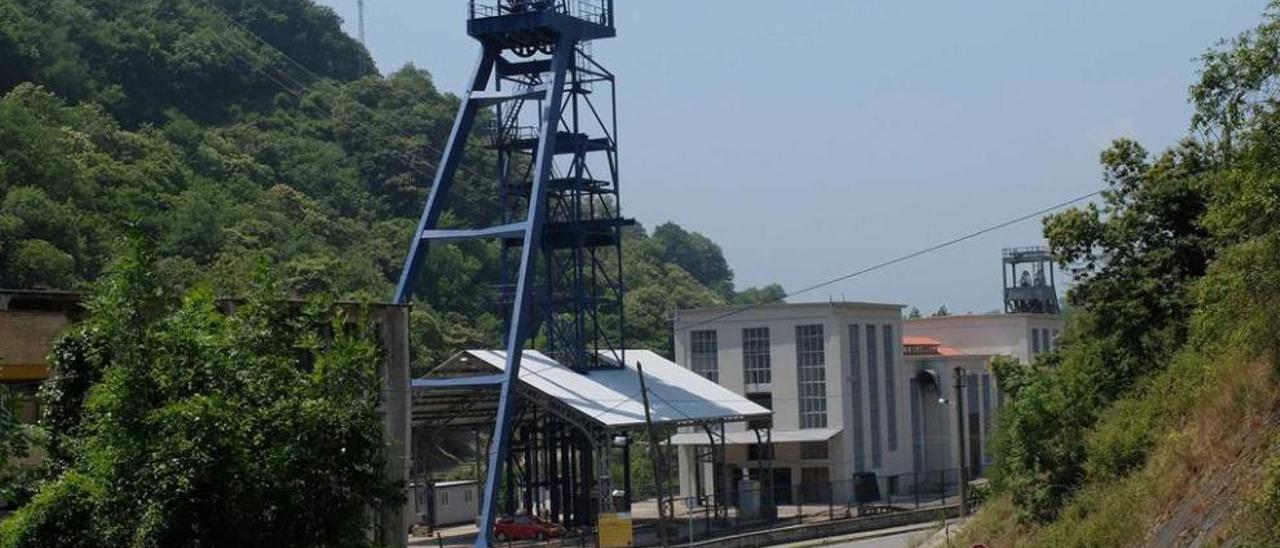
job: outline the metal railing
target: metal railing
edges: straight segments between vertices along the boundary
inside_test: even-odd
[[[613,0],[470,0],[470,18],[475,19],[532,13],[543,11],[552,11],[596,24],[613,27]]]
[[[729,492],[723,495],[704,495],[675,500],[670,528],[679,542],[696,542],[757,530],[864,517],[911,510],[943,509],[959,503],[959,471],[955,469],[927,472],[868,477],[817,483],[767,486],[756,489],[744,489],[740,486],[728,485]],[[637,538],[637,546],[653,545],[657,538]],[[971,506],[978,501],[971,495]]]
[[[1047,260],[1051,258],[1050,248],[1043,246],[1026,246],[1022,247],[1016,247],[1004,248],[1001,255],[1006,259],[1022,259],[1030,257],[1034,260],[1043,257]]]

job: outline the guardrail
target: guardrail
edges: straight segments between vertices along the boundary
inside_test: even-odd
[[[552,11],[593,23],[610,27],[614,27],[613,12],[614,0],[470,0],[469,9],[470,19],[476,19],[533,13],[543,11]]]

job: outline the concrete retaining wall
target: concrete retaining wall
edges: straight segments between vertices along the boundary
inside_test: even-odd
[[[699,542],[690,545],[699,548],[751,548],[852,534],[862,532],[940,520],[945,515],[948,519],[959,515],[958,504],[950,506],[890,513],[881,515],[794,525],[776,529],[747,533]]]

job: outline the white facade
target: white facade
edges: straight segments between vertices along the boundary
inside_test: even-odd
[[[677,362],[773,410],[772,426],[774,483],[799,486],[851,480],[855,472],[872,472],[884,476],[912,472],[910,426],[904,418],[910,401],[908,378],[901,350],[902,321],[900,305],[864,303],[770,304],[730,315],[732,307],[679,312],[675,324],[675,353]],[[680,455],[682,496],[714,492],[714,476],[708,464],[701,471],[694,468],[696,435],[682,434]],[[764,466],[749,443],[733,443],[752,439],[754,433],[744,437],[748,424],[727,425],[729,445],[726,457],[733,479]]]

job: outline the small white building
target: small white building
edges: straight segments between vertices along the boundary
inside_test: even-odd
[[[471,480],[435,482],[429,489],[423,490],[418,506],[418,515],[427,519],[419,519],[435,527],[474,522],[479,514],[478,482]]]

